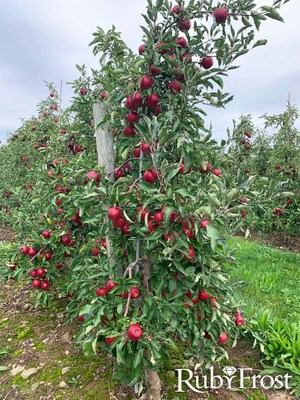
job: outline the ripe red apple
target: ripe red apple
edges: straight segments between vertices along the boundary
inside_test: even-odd
[[[149,233],[151,233],[158,228],[158,227],[155,222],[153,218],[149,218],[148,221],[148,223],[147,224]]]
[[[20,249],[21,254],[26,255],[29,253],[30,247],[29,247],[25,245],[26,246],[22,246]]]
[[[51,236],[51,232],[47,230],[46,230],[42,232],[42,236],[46,239],[49,239]]]
[[[87,174],[88,178],[97,181],[95,182],[99,182],[100,180],[100,176],[99,172],[98,172],[94,170],[90,170]]]
[[[130,290],[130,298],[135,299],[139,297],[140,295],[140,289],[138,287],[134,286],[135,287],[131,287]]]
[[[52,91],[50,94],[50,97],[54,97],[55,95]]]
[[[100,95],[101,99],[105,99],[107,97],[108,93],[105,91],[103,91],[103,93],[102,91]]]
[[[221,344],[226,344],[226,343],[228,339],[228,335],[224,332],[218,335],[218,343]]]
[[[39,278],[44,278],[46,276],[46,272],[45,268],[40,267],[40,269],[39,267],[36,271],[36,276]]]
[[[200,222],[200,227],[204,229],[206,229],[206,226],[211,222],[207,219],[203,220]]]
[[[198,296],[199,300],[204,301],[208,300],[211,297],[210,294],[209,294],[204,290],[203,290],[199,292]]]
[[[98,297],[105,296],[108,294],[107,288],[105,287],[100,287],[102,288],[97,288],[96,290],[96,294]]]
[[[98,257],[100,255],[101,251],[100,247],[94,247],[96,248],[92,248],[91,251],[93,256]]]
[[[127,329],[127,334],[128,338],[132,341],[136,341],[140,339],[141,338],[143,334],[143,330],[142,329],[138,323],[130,325]]]
[[[130,96],[126,98],[125,103],[125,107],[129,109],[130,110],[135,110],[136,108],[136,106],[134,104],[131,96]]]
[[[77,321],[79,322],[83,322],[84,320],[84,315],[81,315],[77,317]]]
[[[138,51],[139,55],[142,55],[145,49],[146,45],[144,43],[142,44],[138,47]]]
[[[116,227],[120,228],[121,230],[124,227],[127,222],[125,218],[122,217],[118,219],[112,219],[112,224]]]
[[[161,114],[162,112],[162,110],[160,106],[156,106],[152,111],[155,116],[157,116]]]
[[[110,206],[108,213],[108,217],[111,219],[120,219],[122,215],[122,210],[120,208],[113,206],[111,208]]]
[[[141,116],[140,115],[140,114],[134,111],[131,111],[126,117],[127,121],[131,124],[137,123],[139,120]]]
[[[40,288],[42,283],[41,280],[37,279],[34,279],[32,282],[32,286],[35,288]]]
[[[172,80],[169,85],[169,89],[172,93],[176,93],[174,92],[180,93],[182,89],[182,83],[179,82],[175,80]]]
[[[207,161],[203,162],[199,167],[199,171],[202,173],[208,173],[210,172],[212,167],[210,163]],[[202,166],[205,165],[205,167]]]
[[[139,147],[135,149],[132,151],[134,157],[136,158],[140,158],[140,156],[141,148]]]
[[[159,224],[163,222],[164,220],[164,214],[161,212],[157,212],[154,216],[154,220],[156,224]]]
[[[126,126],[123,130],[124,137],[125,136],[129,137],[131,136],[135,136],[136,133],[133,127],[129,125],[130,126]]]
[[[37,270],[35,269],[34,269],[30,271],[29,274],[30,277],[35,278],[37,277],[37,273],[36,275]]]
[[[137,107],[142,107],[143,103],[143,99],[140,93],[139,92],[135,92],[132,97],[132,101],[134,106]]]
[[[65,245],[66,245],[66,246],[70,243],[71,239],[69,235],[65,235],[61,237],[60,242]]]
[[[112,281],[108,281],[106,284],[106,288],[109,293],[116,285],[117,287],[117,283]]]
[[[157,175],[156,171],[152,169],[153,170],[147,170],[144,172],[144,176],[143,177],[146,182],[153,184],[157,179]]]
[[[152,93],[152,94],[146,97],[146,103],[147,107],[152,108],[156,107],[158,104],[160,99],[158,95],[156,93]]]
[[[203,59],[201,61],[201,66],[205,69],[210,69],[213,65],[213,57],[206,55],[208,56],[203,57]]]
[[[63,268],[63,264],[59,263],[56,263],[55,266],[57,269],[62,269]]]
[[[47,281],[45,281],[41,283],[41,289],[45,291],[48,291],[50,288],[50,283]]]
[[[171,10],[171,13],[179,15],[182,13],[183,9],[183,7],[178,4],[176,4],[176,6],[175,4]]]
[[[37,249],[35,248],[30,248],[28,252],[28,254],[30,257],[34,257],[37,253]]]
[[[86,95],[88,91],[86,91],[88,90],[84,88],[80,88],[79,93],[84,96]]]
[[[175,40],[176,43],[181,47],[187,47],[187,40],[183,37],[177,37]]]
[[[245,321],[245,319],[241,316],[243,315],[238,314],[235,319],[235,324],[236,326],[240,326],[244,325]]]
[[[153,81],[151,77],[147,75],[144,75],[141,80],[140,83],[140,89],[142,90],[151,88],[153,85]]]
[[[216,168],[214,169],[213,169],[212,173],[216,176],[218,177],[221,176],[221,170]]]
[[[190,256],[184,255],[184,259],[185,259],[193,263],[194,261],[193,257],[195,256],[195,251],[193,247],[191,246],[190,245],[188,249],[189,255]]]
[[[161,74],[161,70],[157,67],[156,68],[155,64],[152,64],[149,69],[150,73],[154,76],[157,76]]]
[[[178,29],[181,31],[188,31],[191,27],[191,21],[189,19],[185,18],[181,20],[180,20],[178,25]]]
[[[115,337],[109,337],[105,339],[107,344],[109,344],[109,345],[113,343],[118,337],[119,336]]]
[[[242,208],[241,213],[242,218],[245,218],[247,214],[247,212],[244,208],[243,210]]]
[[[46,252],[45,255],[46,261],[50,261],[52,258],[52,251],[50,250]]]
[[[215,9],[213,13],[214,16],[217,23],[224,23],[228,16],[228,11],[227,9],[223,7],[218,7],[220,8]]]
[[[140,148],[145,156],[146,155],[147,155],[151,153],[151,149],[150,144],[146,142],[142,142],[140,146]]]
[[[241,203],[247,203],[248,201],[249,200],[245,197],[243,197],[240,199]]]

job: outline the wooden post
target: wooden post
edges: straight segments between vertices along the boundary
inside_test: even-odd
[[[104,167],[107,174],[113,171],[115,167],[115,151],[113,143],[113,134],[109,130],[109,126],[107,125],[98,129],[98,124],[102,121],[105,116],[109,111],[107,106],[104,104],[94,103],[93,106],[94,123],[95,129],[97,150],[98,156],[98,162],[99,166]],[[114,181],[114,177],[112,173],[109,177],[110,181]]]
[[[98,157],[98,164],[100,167],[104,167],[106,173],[109,174],[114,170],[115,166],[115,151],[113,141],[113,134],[109,130],[109,126],[107,125],[98,129],[99,122],[100,124],[105,116],[109,111],[107,105],[98,103],[93,103],[93,111],[95,131],[97,151]],[[113,254],[111,243],[108,237],[106,237],[106,242],[108,259],[111,265],[115,265],[115,260]],[[110,174],[109,179],[112,183],[114,180],[114,175]]]

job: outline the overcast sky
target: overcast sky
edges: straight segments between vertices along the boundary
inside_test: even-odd
[[[145,0],[50,0],[0,0],[0,86],[1,90],[0,105],[0,140],[5,140],[6,134],[17,130],[21,123],[19,118],[29,118],[34,115],[38,102],[49,94],[44,82],[53,82],[58,88],[63,81],[63,107],[68,107],[72,93],[65,83],[79,77],[74,64],[85,64],[89,67],[98,68],[98,61],[92,54],[92,49],[88,45],[92,39],[92,35],[98,25],[106,30],[114,24],[124,40],[135,51],[141,43],[142,33],[139,25],[143,24],[142,14],[147,4]],[[257,35],[257,39],[267,38],[269,43],[265,46],[256,48],[248,54],[238,59],[239,69],[232,71],[230,77],[225,78],[225,90],[235,96],[233,102],[227,105],[226,110],[208,109],[208,123],[212,122],[214,134],[217,138],[226,137],[226,128],[232,126],[232,118],[238,119],[241,114],[252,114],[256,123],[262,125],[262,120],[258,118],[264,113],[275,114],[282,112],[286,107],[289,91],[291,96],[291,102],[300,110],[300,30],[299,26],[300,0],[291,0],[281,10],[285,23],[269,20],[263,24]],[[260,5],[270,4],[270,0],[256,0]]]

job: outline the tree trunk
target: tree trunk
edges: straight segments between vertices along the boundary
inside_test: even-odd
[[[145,374],[146,374],[145,379],[145,381],[147,389],[147,395],[146,399],[149,400],[161,400],[161,382],[159,376],[157,372],[152,370],[146,369]],[[150,354],[148,350],[145,350],[145,355],[148,359],[150,358]]]

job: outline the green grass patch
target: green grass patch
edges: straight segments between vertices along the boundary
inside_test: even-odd
[[[299,300],[300,294],[299,284],[300,280],[300,254],[279,250],[275,248],[252,241],[246,240],[239,238],[234,238],[231,242],[232,247],[236,246],[238,248],[235,255],[237,262],[236,267],[233,267],[230,273],[236,287],[236,299],[242,304],[247,316],[251,316],[259,313],[263,313],[269,311],[271,318],[275,320],[283,320],[287,322],[296,322],[300,323],[300,304]]]

